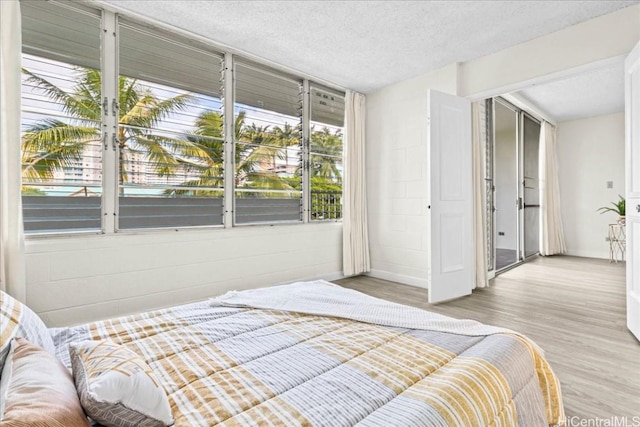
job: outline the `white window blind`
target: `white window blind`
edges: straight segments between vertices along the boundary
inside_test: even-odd
[[[234,65],[235,89],[235,223],[239,224],[290,221],[302,221],[301,155],[302,141],[302,81],[295,78],[260,65],[245,61],[236,61]]]
[[[101,108],[100,63],[100,13],[82,7],[70,8],[58,2],[24,1],[21,4],[23,39],[22,120],[21,127],[24,225],[26,233],[86,230],[100,230],[102,182],[100,127]]]
[[[223,123],[221,113],[221,55],[192,41],[172,35],[170,39],[160,32],[121,19],[119,30],[119,129],[118,134],[119,158],[119,229],[222,225],[223,221]]]
[[[343,93],[312,83],[310,87],[310,128],[309,149],[310,215],[312,220],[336,220],[342,218],[342,209],[343,137],[345,101]]]

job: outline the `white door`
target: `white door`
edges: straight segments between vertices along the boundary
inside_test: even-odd
[[[472,195],[471,103],[466,99],[432,90],[428,92],[428,138],[430,174],[430,227],[431,231],[430,262],[428,285],[428,302],[433,303],[440,302],[471,294],[472,289],[473,271]]]
[[[627,57],[625,64],[625,110],[626,142],[626,191],[627,195],[626,206],[627,272],[627,328],[640,340],[640,41]]]

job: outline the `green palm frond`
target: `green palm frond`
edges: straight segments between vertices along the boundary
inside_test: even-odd
[[[24,132],[22,140],[22,154],[23,176],[26,181],[39,181],[52,179],[56,170],[61,170],[65,167],[72,166],[82,158],[82,153],[87,145],[99,141],[99,130],[95,128],[75,126],[54,119],[47,119],[29,128]]]
[[[76,126],[54,119],[45,119],[26,129],[23,134],[23,150],[28,152],[48,150],[67,145],[74,146],[78,143],[85,144],[87,139],[91,139],[99,136],[99,129],[92,127]]]
[[[243,137],[244,130],[245,128],[246,112],[244,111],[240,111],[236,117],[234,123],[234,136],[236,141],[240,141]]]
[[[177,168],[181,165],[181,163],[175,154],[175,150],[171,148],[171,144],[168,144],[161,138],[150,135],[145,136],[140,135],[135,138],[135,145],[141,147],[140,151],[144,152],[153,171],[160,177],[166,177],[172,175]],[[123,181],[126,181],[123,176]]]
[[[119,117],[120,119],[138,103],[142,89],[136,79],[132,79],[121,76],[119,79]]]
[[[280,147],[288,147],[300,144],[300,131],[299,127],[295,127],[290,125],[289,123],[285,123],[283,127],[278,126],[274,127],[272,132],[276,140],[276,145]]]
[[[68,100],[69,102],[70,95],[65,91],[45,78],[37,75],[26,68],[22,68],[22,73],[28,76],[25,82],[32,84],[40,90],[44,92],[51,100],[62,105],[67,105]]]
[[[223,193],[222,188],[224,184],[223,171],[222,164],[217,164],[210,167],[202,169],[198,178],[187,181],[181,185],[185,187],[194,187],[194,189],[189,188],[169,189],[164,191],[164,195],[185,195],[203,197],[203,196],[216,197],[222,197]],[[203,189],[203,187],[216,188],[220,188],[220,190],[207,189]]]
[[[86,120],[101,121],[101,76],[100,71],[87,69],[69,97],[65,104],[65,110],[77,117]]]
[[[171,114],[185,109],[193,98],[191,94],[183,94],[163,100],[159,100],[149,89],[144,89],[141,96],[137,96],[137,102],[130,108],[126,110],[120,109],[120,124],[134,126],[144,128],[154,128],[161,121]],[[124,105],[128,105],[132,103],[127,99]]]
[[[149,111],[149,118],[151,126],[156,126],[158,122],[164,119],[171,114],[180,111],[184,111],[189,105],[189,103],[195,100],[194,96],[190,94],[181,94],[155,103],[155,107]]]
[[[47,79],[34,73],[27,69],[23,68],[22,72],[28,76],[27,81],[35,86],[56,103],[62,105],[65,112],[73,116],[84,120],[99,121],[101,114],[100,93],[101,89],[100,76],[100,72],[96,70],[86,69],[77,83],[72,93],[67,92]]]
[[[223,119],[221,114],[213,111],[205,111],[199,115],[195,122],[196,129],[193,134],[219,139],[224,137],[223,132]]]
[[[241,191],[244,188],[255,190],[255,189],[266,190],[285,190],[294,192],[297,190],[287,182],[287,180],[283,179],[277,175],[271,173],[254,171],[249,173],[244,177],[244,181],[237,184],[237,188]],[[253,197],[283,197],[282,193],[275,192],[271,193],[267,191],[257,193],[253,193]]]
[[[338,130],[332,133],[330,129],[325,127],[320,131],[316,131],[312,127],[311,136],[311,143],[312,151],[316,153],[334,156],[342,156],[343,145],[341,132]]]

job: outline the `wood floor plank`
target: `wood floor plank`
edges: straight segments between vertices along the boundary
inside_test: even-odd
[[[538,257],[493,279],[489,288],[476,290],[471,296],[436,305],[428,305],[426,290],[366,276],[359,276],[340,280],[335,283],[381,298],[429,310],[456,318],[469,318],[488,324],[513,329],[530,337],[545,350],[546,356],[561,382],[567,416],[585,419],[640,416],[640,344],[626,328],[625,263],[613,264],[603,260],[563,256],[549,257]]]

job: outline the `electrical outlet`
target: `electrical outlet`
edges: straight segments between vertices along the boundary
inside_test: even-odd
[[[613,187],[613,181],[607,181],[606,183],[607,187],[605,188],[609,189],[612,189]]]
[[[505,236],[505,233],[503,232],[498,232],[498,235],[501,236]]]
[[[610,242],[610,237],[608,236],[606,236],[605,239],[606,242]]]

